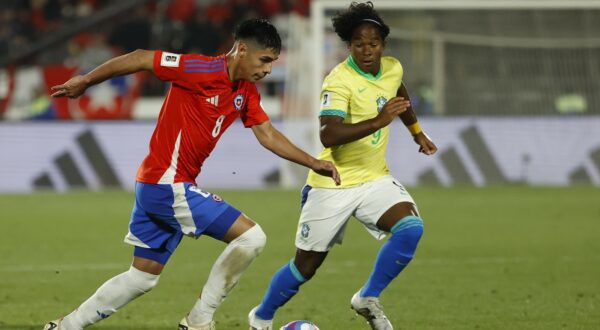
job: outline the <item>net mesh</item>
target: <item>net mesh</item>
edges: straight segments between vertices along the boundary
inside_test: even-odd
[[[404,81],[419,112],[425,114],[450,116],[459,115],[502,116],[524,115],[529,116],[560,114],[596,115],[600,113],[600,10],[591,9],[581,10],[516,9],[510,10],[419,10],[397,9],[393,10],[378,10],[391,29],[385,53],[396,57],[403,63],[405,71]],[[347,48],[339,40],[331,28],[330,19],[336,11],[330,10],[326,12],[327,25],[325,50],[327,71],[347,56]]]

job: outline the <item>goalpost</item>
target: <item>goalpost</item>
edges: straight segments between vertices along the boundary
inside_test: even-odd
[[[588,115],[600,115],[600,11],[600,1],[589,0],[373,0],[374,5],[391,29],[385,53],[399,58],[405,70],[403,81],[407,86],[420,118],[433,115],[425,120],[436,122],[441,120],[475,118],[487,120],[495,127],[495,117],[530,117],[537,118],[584,112]],[[284,99],[293,99],[283,117],[285,125],[299,137],[304,137],[314,155],[322,148],[319,140],[318,123],[319,95],[323,79],[330,69],[347,56],[347,48],[333,32],[330,19],[337,11],[347,9],[352,0],[314,0],[311,4],[311,16],[308,22],[290,23],[290,29],[297,32],[288,41],[294,50],[290,53],[289,67],[296,67],[286,78],[286,88]],[[490,182],[469,156],[463,157],[464,146],[455,146],[443,159],[437,162],[451,161],[453,156],[461,156],[464,163],[463,174],[468,173],[473,184],[485,184]],[[284,165],[282,169],[282,182],[284,186],[296,186],[302,183],[304,173]],[[451,184],[457,180],[445,179],[450,164],[428,166],[440,177],[441,184]],[[514,161],[520,164],[509,166],[526,168],[528,163],[535,163],[537,156],[524,151]],[[600,164],[598,171],[586,160],[588,170],[580,173],[590,173],[594,182],[600,182]],[[498,131],[492,134],[508,135],[520,133],[518,128],[506,125],[506,131]],[[528,171],[505,167],[509,182],[514,182],[509,172]],[[566,134],[568,129],[561,126],[562,133]],[[522,180],[536,181],[530,180],[523,173]],[[585,148],[596,150],[595,145]]]
[[[544,10],[600,9],[600,1],[592,0],[457,0],[377,0],[373,2],[376,9],[381,12],[387,10],[413,11],[432,10],[525,10],[529,9]],[[445,113],[444,95],[445,81],[443,66],[444,51],[442,45],[444,38],[467,44],[497,44],[503,44],[510,46],[517,43],[517,47],[535,46],[531,38],[495,38],[495,40],[482,40],[483,36],[467,36],[438,34],[426,36],[403,31],[392,27],[390,37],[403,38],[425,37],[431,39],[436,48],[433,53],[435,57],[433,61],[434,89],[435,99],[442,103],[438,105],[440,113]],[[349,6],[350,1],[330,0],[314,0],[311,5],[311,25],[313,54],[315,59],[323,59],[327,57],[324,50],[325,40],[325,32],[331,28],[331,23],[326,17],[327,12],[342,10]],[[312,108],[318,110],[320,89],[324,75],[330,68],[326,67],[324,61],[315,60],[311,66]],[[558,46],[566,48],[582,46],[592,48],[600,48],[600,37],[594,40],[584,39],[573,40]]]

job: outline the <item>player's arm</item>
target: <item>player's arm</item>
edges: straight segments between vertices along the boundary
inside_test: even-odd
[[[408,108],[403,112],[398,115],[404,124],[409,130],[413,137],[415,142],[420,146],[418,151],[428,155],[432,155],[437,151],[437,147],[431,140],[422,130],[412,106],[408,106]],[[410,101],[409,94],[403,82],[397,92],[397,97],[400,97],[406,100]]]
[[[260,144],[280,157],[304,166],[309,168],[319,174],[331,177],[335,182],[337,186],[341,183],[339,174],[336,168],[331,162],[327,161],[319,160],[311,156],[290,142],[283,134],[273,127],[270,121],[266,121],[262,123],[251,127],[253,132],[260,143]]]
[[[132,52],[111,59],[100,65],[85,75],[79,75],[72,78],[63,84],[51,87],[54,92],[51,97],[64,97],[75,98],[83,94],[86,89],[91,86],[102,82],[113,77],[118,76],[125,75],[141,71],[153,71],[153,67],[154,51],[151,51],[138,49]]]
[[[394,118],[406,110],[410,105],[409,101],[400,97],[394,97],[384,105],[381,112],[374,118],[353,124],[343,123],[343,117],[332,115],[322,115],[320,118],[320,140],[325,147],[330,147],[344,144],[358,140],[375,132],[381,128],[389,125]]]

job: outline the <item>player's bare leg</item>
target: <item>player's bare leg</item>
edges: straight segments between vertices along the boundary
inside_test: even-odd
[[[297,249],[294,261],[294,263],[300,272],[307,280],[313,277],[320,266],[321,266],[328,254],[328,252],[306,251],[301,249]]]
[[[377,223],[378,228],[385,231],[390,232],[395,225],[405,217],[410,216],[414,216],[419,217],[419,213],[414,204],[407,202],[402,202],[394,205],[383,214]]]
[[[181,329],[205,329],[200,326],[213,326],[213,315],[217,307],[221,304],[238,282],[242,274],[263,249],[266,243],[266,237],[260,226],[242,214],[238,218],[228,230],[222,240],[229,244],[215,262],[199,298],[189,314],[182,322]],[[212,329],[208,327],[206,329]]]
[[[58,320],[52,321],[45,325],[44,329],[51,330],[78,330],[95,323],[110,316],[126,304],[154,288],[158,282],[160,274],[165,266],[153,260],[142,258],[136,256],[133,260],[132,265],[129,270],[114,277],[105,282],[93,295],[84,302],[75,310],[63,318]]]
[[[372,329],[381,330],[393,330],[392,326],[385,314],[379,300],[380,293],[406,266],[412,259],[423,230],[422,220],[418,217],[418,213],[414,205],[408,202],[402,202],[393,206],[384,213],[377,223],[379,228],[393,234],[382,247],[375,263],[374,269],[368,281],[351,299],[351,307],[368,321]]]

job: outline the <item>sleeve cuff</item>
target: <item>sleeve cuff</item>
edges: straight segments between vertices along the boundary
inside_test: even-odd
[[[331,116],[331,115],[340,117],[345,118],[347,114],[345,111],[339,110],[322,110],[319,114],[319,116]]]

